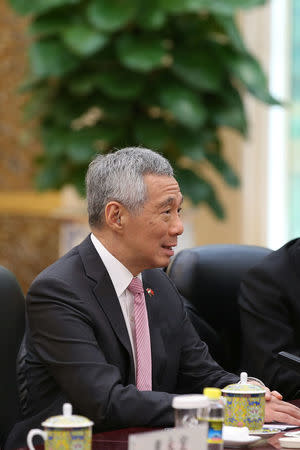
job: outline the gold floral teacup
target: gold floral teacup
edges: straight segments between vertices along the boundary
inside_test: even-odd
[[[45,450],[67,449],[70,450],[91,450],[92,432],[92,428],[93,422],[82,416],[72,415],[72,405],[66,402],[63,406],[63,415],[51,417],[42,423],[44,430],[36,429],[30,430],[27,437],[27,443],[29,450],[35,450],[35,449],[32,443],[33,437],[39,435],[45,440]]]
[[[265,409],[265,388],[247,382],[247,374],[242,371],[240,383],[229,385],[222,389],[222,394],[224,398],[225,404],[224,424],[229,426],[242,427],[246,426],[250,430],[256,430],[261,429],[264,423]]]

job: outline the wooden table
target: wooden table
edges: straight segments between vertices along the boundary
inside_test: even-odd
[[[127,450],[127,446],[128,438],[129,434],[134,433],[152,431],[148,428],[127,428],[129,429],[118,430],[100,433],[93,435],[93,443],[92,450]],[[249,449],[254,447],[260,450],[265,450],[280,449],[279,438],[283,436],[285,432],[281,432],[269,438],[263,438],[248,446]],[[300,399],[296,400],[290,402],[300,408]]]
[[[127,450],[128,436],[133,433],[138,433],[152,431],[155,429],[153,428],[128,428],[124,429],[98,433],[93,435],[92,450]],[[249,445],[247,448],[257,448],[260,450],[269,450],[280,449],[279,437],[282,437],[285,432],[281,432],[269,438],[264,438],[259,440],[254,443]],[[297,406],[300,407],[300,398],[299,400],[290,401]],[[35,450],[42,450],[45,448],[42,446],[37,446]],[[26,448],[17,449],[18,450],[26,450]]]
[[[129,428],[127,429],[119,430],[108,432],[96,434],[93,437],[93,441],[92,450],[127,450],[127,443],[129,434],[133,433],[144,432],[149,431],[149,429],[143,428]],[[248,448],[259,448],[259,450],[265,450],[280,449],[279,437],[283,436],[284,432],[271,437],[267,439],[263,438],[248,446]]]
[[[99,433],[93,435],[92,446],[92,450],[127,450],[128,438],[129,434],[136,433],[151,431],[151,429],[147,428],[129,428],[107,432]],[[242,448],[256,448],[259,450],[269,450],[280,449],[279,437],[283,436],[284,432],[275,435],[267,439],[264,438],[257,441],[247,447],[239,447]],[[36,450],[44,450],[44,446],[36,446]],[[27,448],[20,448],[16,450],[27,450]]]
[[[128,438],[129,434],[153,431],[154,429],[149,428],[128,428],[124,429],[95,434],[93,435],[93,439],[92,450],[127,450]]]

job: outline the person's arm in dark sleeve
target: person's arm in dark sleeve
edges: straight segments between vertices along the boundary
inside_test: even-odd
[[[292,310],[289,304],[289,300],[282,283],[283,274],[276,275],[276,271],[265,264],[260,265],[250,271],[241,285],[239,301],[242,331],[242,342],[243,368],[253,375],[263,380],[266,385],[282,393],[286,399],[299,398],[300,394],[300,378],[297,373],[282,366],[277,359],[277,352],[284,350],[300,356],[300,348],[296,345],[293,325]]]
[[[236,383],[239,379],[239,377],[224,370],[210,355],[208,347],[205,342],[201,340],[190,320],[185,310],[183,310],[182,324],[181,328],[182,340],[182,344],[180,366],[178,377],[178,389],[180,393],[196,392],[201,393],[204,387],[217,387],[222,388],[231,383]]]

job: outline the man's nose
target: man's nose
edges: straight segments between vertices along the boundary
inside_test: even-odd
[[[182,220],[179,215],[175,217],[173,222],[172,225],[171,230],[171,234],[177,235],[181,235],[183,233],[184,229],[184,228]]]

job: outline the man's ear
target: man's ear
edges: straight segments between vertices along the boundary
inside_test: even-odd
[[[105,212],[105,216],[106,222],[109,227],[114,229],[117,230],[121,230],[122,228],[122,222],[124,211],[124,209],[123,205],[116,201],[111,201],[106,205]]]

